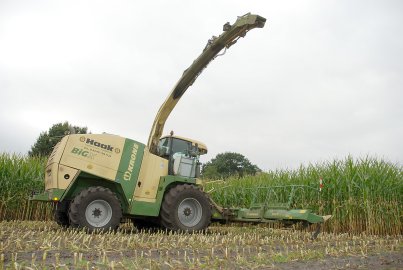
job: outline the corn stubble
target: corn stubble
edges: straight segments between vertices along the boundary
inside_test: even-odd
[[[261,226],[225,226],[215,225],[210,227],[206,233],[185,234],[162,231],[157,232],[139,231],[134,230],[130,223],[124,224],[117,232],[101,233],[87,233],[83,231],[60,228],[55,222],[15,221],[2,221],[0,225],[0,269],[160,269],[192,269],[243,268],[247,269],[272,266],[282,263],[311,260],[325,259],[343,256],[364,257],[379,253],[397,253],[402,251],[402,236],[394,237],[384,237],[362,234],[358,235],[344,234],[321,234],[316,241],[310,241],[310,234],[299,230],[276,230]]]

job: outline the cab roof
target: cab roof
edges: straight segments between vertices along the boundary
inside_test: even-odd
[[[160,140],[165,138],[169,138],[172,137],[178,139],[187,141],[191,142],[193,146],[198,145],[198,149],[201,154],[206,154],[208,151],[207,147],[204,143],[197,140],[191,139],[188,138],[175,135],[165,135],[160,138]]]

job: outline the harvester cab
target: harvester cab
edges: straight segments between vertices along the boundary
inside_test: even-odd
[[[311,223],[320,223],[324,221],[322,217],[303,210],[289,210],[273,211],[266,206],[260,209],[228,209],[218,206],[204,191],[198,178],[200,169],[199,156],[207,153],[207,146],[201,142],[173,135],[162,136],[165,122],[179,100],[210,62],[216,58],[221,51],[229,48],[252,29],[264,27],[266,19],[258,15],[246,14],[237,18],[234,24],[225,23],[222,34],[210,39],[200,55],[184,72],[160,108],[153,123],[147,145],[131,139],[109,134],[75,134],[65,136],[55,147],[48,160],[45,173],[45,191],[41,194],[33,196],[32,200],[51,202],[55,203],[55,219],[59,225],[88,229],[88,231],[99,230],[108,230],[117,228],[123,218],[132,219],[135,225],[140,228],[158,226],[171,230],[182,231],[196,231],[206,229],[212,220],[249,222],[294,221],[307,221]]]
[[[170,136],[165,136],[160,139],[157,148],[157,155],[168,160],[168,175],[187,177],[192,178],[198,178],[200,175],[200,167],[201,163],[199,161],[199,156],[207,153],[207,148],[205,144],[201,142],[194,140],[186,138],[173,135],[172,131]]]

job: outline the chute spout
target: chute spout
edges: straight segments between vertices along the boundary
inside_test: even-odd
[[[220,36],[210,39],[200,56],[191,64],[189,68],[185,70],[182,76],[178,81],[160,108],[155,118],[148,140],[148,146],[151,153],[156,154],[158,142],[162,134],[165,123],[170,114],[182,96],[186,91],[194,82],[208,64],[217,57],[218,53],[223,49],[227,49],[237,42],[240,37],[244,37],[249,30],[256,28],[261,28],[265,26],[266,19],[258,15],[253,15],[249,13],[239,17],[233,25],[226,23],[223,28],[223,32]]]

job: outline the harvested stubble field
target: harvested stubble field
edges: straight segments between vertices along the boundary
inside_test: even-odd
[[[336,234],[322,234],[315,240],[310,240],[310,233],[297,230],[287,230],[273,229],[263,226],[248,226],[212,225],[207,232],[194,234],[181,234],[162,232],[139,232],[128,223],[123,225],[117,232],[99,234],[61,228],[53,222],[18,221],[0,222],[0,269],[308,269],[399,269],[403,269],[402,250],[402,236],[393,237],[383,236]]]

